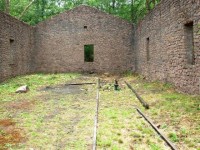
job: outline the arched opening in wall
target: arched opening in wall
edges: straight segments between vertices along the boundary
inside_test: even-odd
[[[184,25],[185,31],[185,38],[186,36],[185,40],[186,52],[186,57],[188,64],[194,65],[195,63],[194,48],[194,36],[193,31],[194,33],[193,25],[193,21],[191,21],[189,22]]]
[[[84,45],[84,61],[87,62],[93,62],[94,60],[94,45],[92,44],[88,45]]]
[[[150,59],[150,54],[149,47],[150,41],[149,37],[147,38],[146,39],[146,56],[148,62]]]

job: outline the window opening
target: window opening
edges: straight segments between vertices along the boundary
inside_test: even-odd
[[[146,40],[146,49],[147,61],[151,60],[150,59],[150,54],[149,47],[150,41],[149,36]]]
[[[10,39],[10,65],[13,65],[14,63],[14,57],[15,53],[14,55],[15,51],[15,48],[14,39]]]
[[[193,22],[188,22],[190,23],[185,24],[185,28],[186,42],[185,40],[186,48],[186,55],[188,64],[194,65],[195,61],[194,52],[194,38],[193,29],[194,31],[193,26]]]
[[[90,44],[92,45],[84,45],[84,61],[87,62],[93,62],[94,60],[94,45]]]

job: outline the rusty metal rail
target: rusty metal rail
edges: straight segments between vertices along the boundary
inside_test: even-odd
[[[95,150],[97,149],[97,135],[98,121],[99,105],[99,96],[100,98],[99,94],[100,84],[100,79],[98,79],[97,83],[97,87],[96,104],[96,110],[94,120],[94,126],[93,141],[93,145],[92,149]],[[177,150],[175,146],[165,137],[153,123],[147,116],[143,113],[142,112],[136,105],[135,107],[136,111],[147,121],[156,132],[161,138],[161,139],[165,141],[168,146],[173,150]],[[126,85],[134,92],[136,96],[140,101],[147,110],[149,107],[149,106],[136,92],[132,87],[132,86],[125,81]]]
[[[147,119],[147,116],[143,113],[142,112],[140,109],[135,106],[135,108],[140,115],[147,121],[156,132],[166,143],[172,150],[176,150],[175,146],[165,137],[153,123],[148,117]],[[138,99],[146,109],[149,109],[149,106],[140,96],[132,87],[132,86],[125,81],[126,84],[136,96]]]
[[[94,121],[94,126],[93,141],[93,148],[91,149],[96,150],[97,142],[97,133],[98,123],[98,119],[99,105],[99,93],[100,83],[100,79],[98,78],[97,84],[97,88],[96,103],[96,109]]]
[[[147,117],[144,113],[143,114],[139,108],[135,107],[135,108],[140,115],[146,120],[157,133],[166,143],[172,150],[177,150],[173,144],[165,137],[153,123],[148,117],[147,119]]]
[[[149,105],[144,101],[142,97],[140,97],[140,95],[134,90],[132,86],[125,81],[124,80],[125,83],[131,90],[136,96],[138,99],[146,109],[149,109]]]
[[[97,83],[90,82],[92,83],[89,82],[87,83],[73,83],[65,84],[65,86],[72,85],[84,85],[95,84]]]

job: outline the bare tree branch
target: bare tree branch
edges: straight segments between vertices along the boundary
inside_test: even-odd
[[[156,4],[156,0],[152,0],[153,6],[154,8]]]
[[[5,0],[5,12],[9,14],[10,12],[10,8],[9,10],[10,6],[10,0]]]
[[[146,8],[149,13],[150,10],[150,0],[146,0]]]
[[[24,10],[19,17],[19,19],[21,19],[27,10],[28,10],[35,0],[32,0],[25,8]]]

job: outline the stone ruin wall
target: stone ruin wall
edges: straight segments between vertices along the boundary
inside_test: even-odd
[[[116,17],[109,15],[90,7],[82,6],[58,15],[52,19],[43,22],[34,27],[32,27],[4,13],[0,12],[0,81],[19,75],[37,72],[62,72],[75,71],[122,72],[128,70],[135,71],[143,75],[150,80],[160,80],[164,82],[169,82],[174,84],[180,91],[193,94],[199,94],[200,88],[200,30],[200,0],[162,0],[163,1],[145,17],[135,28],[134,34],[132,25]],[[86,44],[94,44],[95,55],[93,64],[84,62],[83,46]],[[194,48],[193,49],[194,59],[192,63],[190,56],[192,36]],[[190,27],[191,23],[193,26],[193,33]],[[87,29],[83,28],[87,25]]]
[[[137,72],[143,75],[150,80],[160,80],[164,82],[169,82],[175,85],[177,89],[183,92],[195,94],[200,94],[200,0],[161,0],[163,1],[143,19],[137,26],[135,32],[135,39],[134,43],[137,54],[136,55],[136,60]],[[191,51],[193,51],[193,57],[191,57]]]
[[[33,45],[33,27],[30,26],[4,13],[0,12],[0,81],[3,81],[14,76],[27,74],[31,72],[31,56]]]
[[[98,10],[98,9],[83,5],[75,8],[71,10],[67,11],[56,16],[49,20],[40,23],[36,26],[35,53],[35,69],[40,72],[48,72],[53,73],[58,72],[81,71],[104,72],[123,72],[127,70],[131,70],[135,65],[131,62],[134,58],[132,57],[133,41],[133,26],[126,21],[112,15],[110,15]],[[90,44],[94,44],[94,62],[84,62],[84,46]]]

